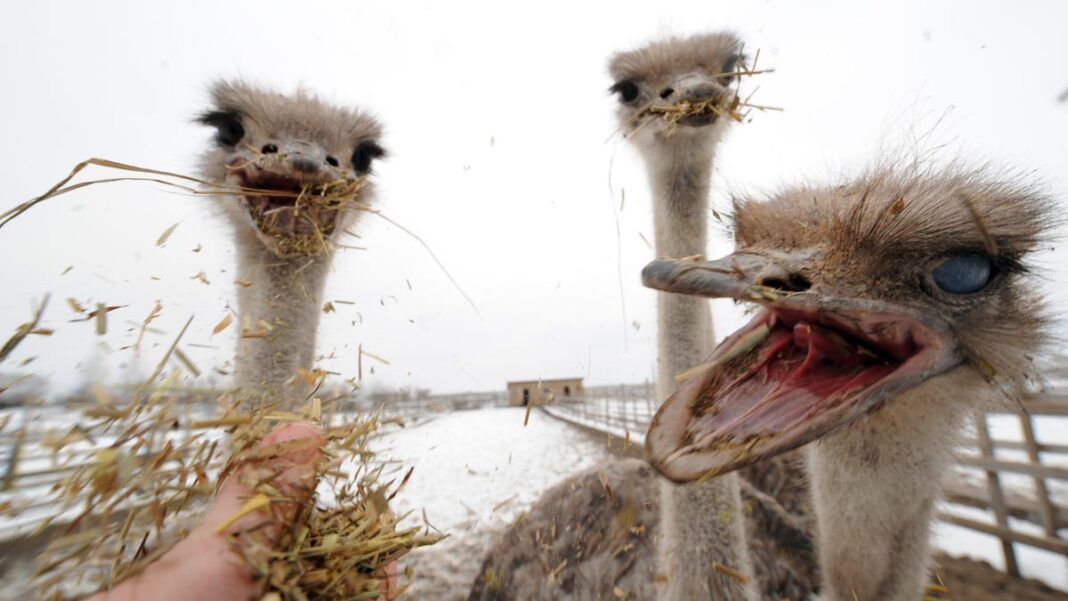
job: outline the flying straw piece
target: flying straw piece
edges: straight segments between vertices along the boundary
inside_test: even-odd
[[[45,295],[41,303],[34,313],[31,321],[20,325],[16,330],[16,333],[8,339],[0,350],[0,363],[28,336],[37,328],[49,299],[49,295]]]

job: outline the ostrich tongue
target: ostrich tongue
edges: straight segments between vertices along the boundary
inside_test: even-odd
[[[909,355],[906,348],[878,347],[857,340],[803,312],[763,309],[750,323],[726,339],[712,353],[706,363],[677,376],[684,383],[660,408],[646,437],[651,461],[665,476],[677,481],[689,481],[736,469],[761,458],[789,450],[810,441],[847,421],[869,389],[895,371],[901,364],[897,355]]]

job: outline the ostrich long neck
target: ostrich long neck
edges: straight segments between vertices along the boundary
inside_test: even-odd
[[[330,267],[330,254],[282,259],[267,250],[251,231],[239,232],[237,278],[245,285],[239,288],[238,309],[239,323],[253,331],[255,337],[244,336],[239,339],[236,363],[236,383],[244,394],[269,401],[280,401],[292,408],[309,389],[301,379],[297,385],[292,383],[298,368],[311,369],[314,361],[315,340],[325,280]]]
[[[656,256],[674,258],[705,254],[707,245],[707,215],[712,159],[711,152],[685,153],[672,145],[647,158],[653,190]],[[709,303],[702,297],[658,292],[658,368],[657,387],[660,398],[666,398],[675,388],[674,375],[701,362],[710,350],[713,337]]]
[[[752,570],[746,545],[740,494],[736,476],[732,474],[693,484],[678,486],[663,479],[661,495],[663,529],[660,552],[660,572],[667,576],[667,588],[661,591],[661,599],[668,601],[713,599],[724,601],[742,601],[756,598],[755,590],[740,579],[711,568],[717,564],[751,576]],[[706,253],[708,196],[711,176],[713,140],[706,144],[678,144],[670,142],[645,155],[653,189],[656,255],[660,257],[680,257]],[[699,297],[658,293],[658,354],[657,391],[659,399],[664,399],[675,390],[674,374],[700,363],[711,349],[713,336],[708,300]]]
[[[983,392],[970,368],[959,368],[955,371],[935,378],[901,396],[889,400],[886,407],[861,422],[806,447],[816,514],[823,591],[819,601],[915,601],[922,598],[930,561],[929,532],[935,506],[942,493],[944,476],[950,471],[953,447],[961,440],[962,424]]]

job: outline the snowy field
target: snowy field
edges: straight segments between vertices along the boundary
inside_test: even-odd
[[[411,599],[429,598],[449,601],[465,597],[493,540],[547,488],[575,471],[591,466],[607,456],[606,447],[583,432],[538,411],[531,412],[529,423],[524,427],[524,408],[497,408],[454,413],[383,436],[379,450],[404,466],[414,466],[414,472],[395,509],[413,512],[408,523],[422,524],[424,509],[427,521],[450,537],[436,545],[413,552],[406,564],[415,570]]]

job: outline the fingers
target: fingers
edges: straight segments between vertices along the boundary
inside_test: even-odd
[[[309,423],[297,422],[280,427],[266,436],[255,448],[258,459],[238,468],[222,486],[212,507],[205,516],[201,527],[231,533],[260,524],[267,518],[280,523],[288,521],[313,491],[317,464],[323,458],[320,448],[325,438],[317,427]],[[269,512],[267,504],[249,511],[250,502],[255,505],[255,493],[248,486],[250,480],[265,480],[282,496],[292,499],[292,503],[279,502],[276,494],[272,495]],[[245,510],[245,514],[233,519]]]
[[[317,465],[323,456],[319,450],[325,439],[317,427],[306,423],[293,423],[278,428],[252,449],[254,459],[237,468],[219,491],[213,504],[200,524],[189,535],[140,574],[123,582],[115,588],[92,597],[89,601],[186,601],[191,598],[206,601],[243,601],[258,598],[262,588],[249,568],[235,551],[227,534],[258,526],[255,533],[266,537],[268,544],[276,544],[283,524],[291,520],[302,503],[306,502],[313,490]],[[247,485],[249,480],[255,481],[261,477],[269,477],[274,490],[267,503],[249,510],[249,500],[258,497]],[[278,497],[287,497],[290,501],[279,501]]]

